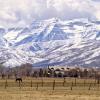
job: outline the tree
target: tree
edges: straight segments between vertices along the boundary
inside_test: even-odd
[[[44,69],[40,68],[39,73],[39,77],[43,77],[43,70]]]
[[[3,80],[5,78],[4,67],[1,63],[0,66],[0,75],[2,78]]]

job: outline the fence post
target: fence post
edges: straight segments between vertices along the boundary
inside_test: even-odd
[[[97,84],[97,80],[95,76],[95,86]]]
[[[43,88],[44,81],[43,83],[43,77],[42,79],[42,82],[41,83]]]
[[[55,88],[55,79],[53,82],[53,91]]]
[[[32,86],[32,79],[31,81],[31,88]]]
[[[76,85],[76,77],[75,79],[75,87]]]
[[[38,81],[36,85],[36,90],[38,90]]]
[[[71,85],[71,91],[73,88],[73,81]]]
[[[99,89],[99,83],[98,85],[98,91]]]
[[[94,80],[94,86],[96,86],[96,77]]]
[[[6,89],[8,85],[7,80],[6,78],[5,85],[5,89]]]
[[[86,82],[84,78],[84,80],[84,86],[85,88],[85,84]]]
[[[66,80],[64,76],[63,85],[64,87],[65,85]]]
[[[21,82],[19,80],[19,86],[21,90]]]
[[[100,83],[100,79],[98,77],[97,82],[98,85]]]
[[[91,83],[90,83],[88,91],[89,90],[91,89]]]

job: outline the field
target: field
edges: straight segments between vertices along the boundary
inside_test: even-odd
[[[100,91],[99,84],[97,84],[95,79],[82,79],[66,78],[67,79],[61,78],[25,78],[22,83],[17,82],[16,83],[14,79],[4,80],[6,79],[0,80],[0,100],[100,100]]]

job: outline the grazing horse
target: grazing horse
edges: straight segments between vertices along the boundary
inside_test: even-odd
[[[22,78],[16,78],[16,83],[17,81],[22,82]]]

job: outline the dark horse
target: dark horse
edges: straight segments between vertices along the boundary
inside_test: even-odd
[[[16,78],[16,83],[17,81],[22,82],[22,78]]]

